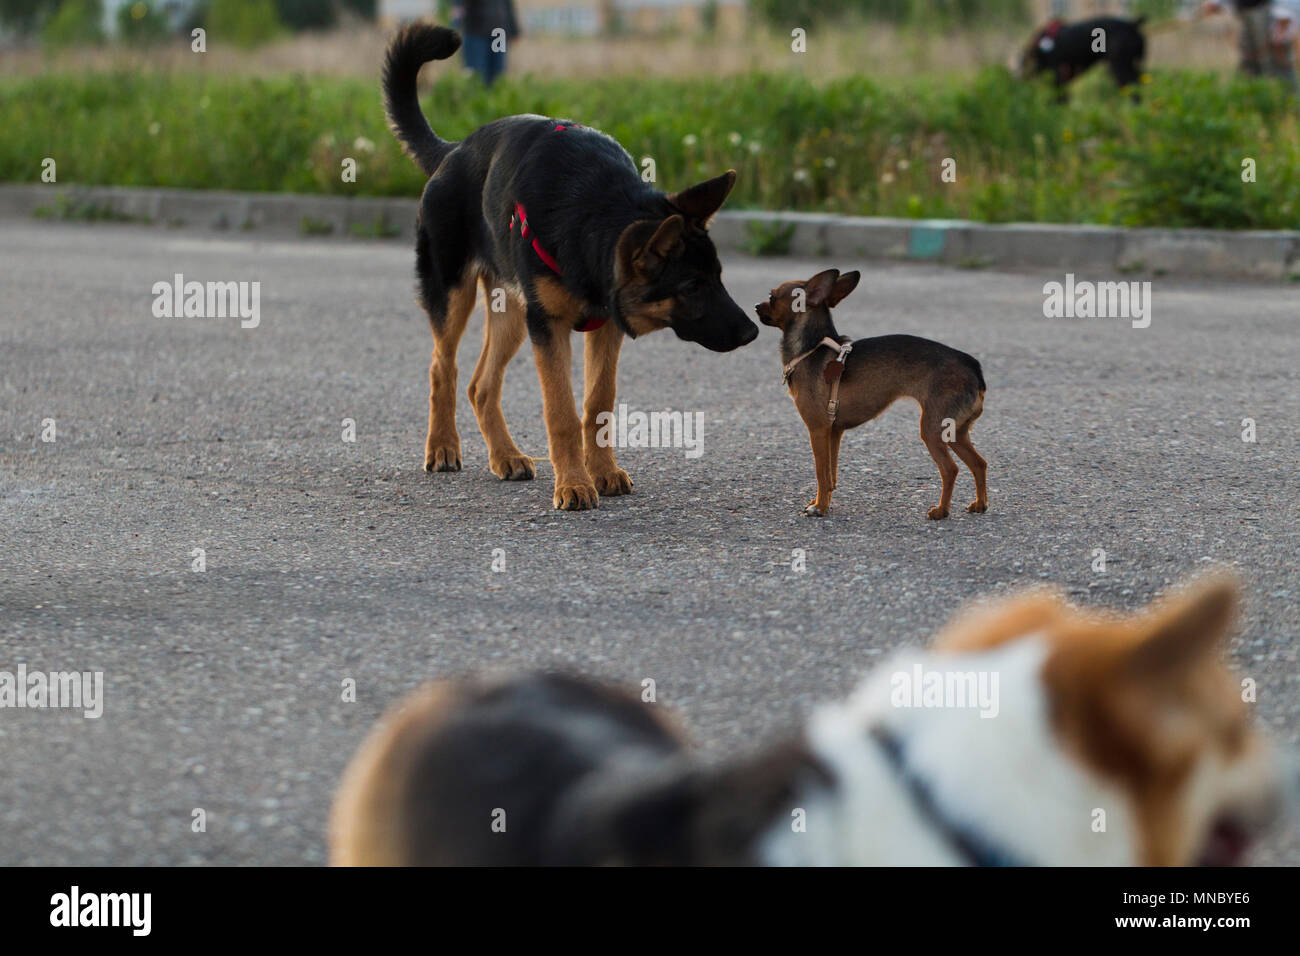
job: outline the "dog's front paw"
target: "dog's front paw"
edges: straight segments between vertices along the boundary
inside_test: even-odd
[[[424,468],[425,472],[443,472],[460,471],[462,463],[458,439],[454,439],[450,441],[438,441],[430,440],[426,445]]]
[[[610,470],[600,473],[594,473],[594,482],[600,496],[607,497],[617,496],[631,493],[633,484],[625,470],[613,466]]]
[[[556,509],[568,511],[577,511],[597,508],[599,495],[594,484],[589,482],[561,483],[557,481],[553,497],[553,504]]]
[[[967,510],[970,513],[985,513],[988,507],[986,502],[977,500],[969,504]]]
[[[927,513],[927,517],[931,520],[939,520],[946,519],[949,514],[948,508],[941,506],[933,506]]]
[[[804,510],[804,515],[812,517],[823,517],[829,512],[829,505],[820,506],[815,499],[807,505]]]
[[[490,462],[490,469],[498,478],[508,481],[532,480],[535,476],[535,467],[534,460],[529,456],[519,453],[498,458],[493,458]]]

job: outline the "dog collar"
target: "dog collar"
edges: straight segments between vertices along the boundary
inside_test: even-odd
[[[929,787],[907,764],[902,740],[884,727],[874,727],[870,732],[892,770],[900,778],[919,814],[938,831],[954,852],[966,865],[989,867],[1026,866],[1025,862],[996,846],[977,831],[953,821],[939,808]]]
[[[788,387],[789,378],[799,363],[824,346],[836,350],[837,354],[827,365],[823,373],[826,380],[832,386],[827,412],[832,423],[836,418],[838,410],[838,390],[841,376],[845,367],[845,361],[852,348],[850,340],[842,335],[839,339],[833,339],[828,336],[823,338],[817,345],[793,359],[783,367],[782,385]]]
[[[557,260],[543,247],[537,237],[531,233],[526,210],[522,203],[516,202],[508,228],[513,233],[517,222],[520,227],[519,235],[525,239],[531,239],[531,245],[540,260],[559,277],[563,275]],[[589,316],[574,327],[577,332],[592,332],[606,324],[609,316]],[[557,130],[565,128],[557,126]]]

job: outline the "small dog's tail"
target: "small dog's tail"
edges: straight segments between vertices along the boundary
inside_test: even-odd
[[[389,44],[384,64],[382,82],[386,115],[396,137],[426,175],[432,175],[454,144],[440,139],[429,125],[419,105],[416,80],[421,67],[428,61],[448,59],[461,47],[461,36],[451,29],[426,23],[412,23],[400,29]]]

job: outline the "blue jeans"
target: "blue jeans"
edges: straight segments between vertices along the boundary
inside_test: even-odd
[[[493,39],[490,35],[476,34],[466,34],[463,39],[463,53],[466,66],[478,74],[486,85],[490,86],[506,69],[508,55],[504,52],[494,52],[491,47]]]

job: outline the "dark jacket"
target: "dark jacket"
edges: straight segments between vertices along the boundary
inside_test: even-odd
[[[507,37],[517,36],[519,32],[518,21],[512,0],[463,0],[457,5],[463,7],[464,13],[462,29],[466,34],[489,35],[497,28],[504,28]]]

